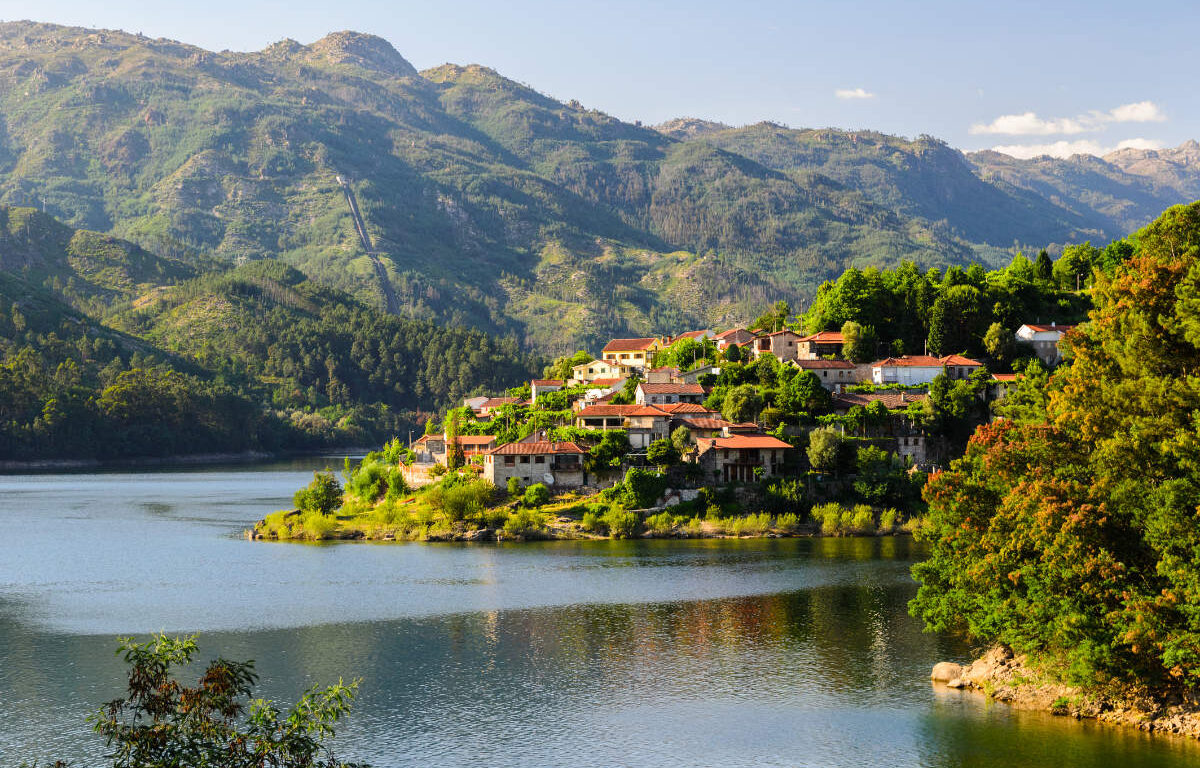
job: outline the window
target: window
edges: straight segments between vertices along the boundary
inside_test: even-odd
[[[534,462],[537,464],[544,464],[545,462],[545,457],[540,455],[535,457]]]
[[[524,464],[528,464],[529,462],[529,457],[527,456],[521,456],[520,459],[520,463]]]
[[[511,467],[515,465],[515,456],[504,456],[504,466]]]

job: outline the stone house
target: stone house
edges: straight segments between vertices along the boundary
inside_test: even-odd
[[[752,348],[755,359],[764,354],[770,354],[782,361],[794,360],[798,358],[800,344],[803,337],[793,331],[785,329],[760,336],[753,341]]]
[[[733,328],[717,334],[713,338],[719,351],[723,351],[730,345],[744,346],[748,344],[756,338],[756,334],[744,328]]]
[[[708,375],[719,376],[722,370],[719,366],[705,365],[687,371],[678,373],[673,380],[676,383],[697,384],[702,376]]]
[[[841,392],[849,385],[859,383],[863,378],[859,367],[848,361],[842,360],[812,359],[799,359],[785,363],[804,371],[809,371],[816,375],[824,388],[832,392]]]
[[[706,393],[703,387],[698,384],[664,383],[639,382],[635,391],[635,402],[640,405],[652,405],[676,403],[682,402],[699,404],[704,400]]]
[[[702,437],[697,439],[697,454],[696,461],[702,469],[705,478],[712,478],[718,482],[750,482],[774,476],[782,472],[787,453],[793,447],[772,435],[761,434],[730,434],[726,436],[708,438]]]
[[[554,489],[576,488],[586,484],[586,474],[583,467],[583,457],[587,451],[572,442],[560,442],[541,441],[533,442],[510,443],[492,449],[485,454],[482,476],[498,488],[505,488],[510,478],[516,478],[525,486],[541,482]]]
[[[798,349],[798,359],[813,360],[828,357],[842,358],[843,354],[844,339],[841,333],[837,331],[821,331],[802,338],[799,342]]]

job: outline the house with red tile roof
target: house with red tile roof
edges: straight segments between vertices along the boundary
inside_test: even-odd
[[[559,391],[565,387],[565,381],[553,379],[535,379],[531,381],[531,403],[536,404],[538,395],[550,392]]]
[[[707,329],[703,330],[682,332],[668,340],[668,346],[676,342],[684,339],[688,339],[696,341],[700,341],[713,338],[715,335],[714,331]]]
[[[417,455],[417,463],[446,463],[448,442],[444,434],[424,435],[413,442],[412,449]],[[483,453],[496,446],[496,436],[488,435],[460,435],[457,439],[457,444],[462,448],[465,457],[469,457]]]
[[[1074,325],[1059,325],[1053,322],[1048,325],[1038,324],[1024,324],[1017,330],[1015,337],[1018,342],[1030,345],[1037,356],[1044,363],[1050,366],[1055,366],[1062,362],[1062,355],[1059,344],[1065,334],[1074,328]]]
[[[516,478],[524,485],[543,483],[552,489],[575,488],[584,485],[586,480],[583,464],[584,449],[572,442],[537,441],[505,444],[494,448],[484,454],[483,477],[491,482],[498,488],[504,488],[510,478]]]
[[[927,355],[911,355],[913,356],[890,357],[871,364],[872,380],[876,385],[899,384],[911,386],[928,384],[944,372],[952,379],[966,379],[983,365],[977,361],[958,355],[950,355],[940,358]]]
[[[756,334],[744,328],[733,328],[716,334],[713,338],[719,351],[723,351],[730,345],[744,346],[750,343],[756,338]]]
[[[701,437],[697,439],[697,463],[701,466],[705,478],[711,482],[752,482],[777,475],[783,470],[788,451],[794,450],[791,445],[773,436],[760,433],[736,434],[719,437]]]
[[[806,371],[812,372],[820,381],[823,387],[833,392],[839,392],[849,385],[859,383],[870,378],[870,369],[865,367],[861,368],[848,361],[842,360],[814,359],[800,359],[786,362],[787,365]]]
[[[673,382],[680,372],[679,368],[672,366],[665,366],[661,367],[648,369],[645,373],[645,381],[651,383],[669,383]]]
[[[803,337],[798,344],[798,359],[813,360],[831,356],[839,358],[843,356],[844,339],[840,331],[822,331]]]
[[[647,367],[651,364],[656,353],[666,347],[663,339],[656,337],[626,339],[614,339],[607,343],[602,352],[602,357],[605,361],[640,369]]]
[[[640,382],[635,390],[635,402],[640,405],[652,405],[676,403],[682,402],[689,403],[701,403],[707,395],[704,389],[700,384],[686,384],[666,382],[660,383]]]
[[[504,405],[513,405],[522,403],[521,398],[515,397],[490,397],[474,409],[477,417],[486,418],[490,417],[495,410]]]
[[[755,359],[764,354],[771,354],[779,360],[784,361],[798,359],[801,341],[804,337],[793,331],[785,329],[759,336],[752,342],[752,349]]]
[[[606,360],[597,359],[589,362],[580,364],[572,367],[572,377],[566,384],[574,385],[592,382],[598,379],[626,379],[634,370],[629,366]]]

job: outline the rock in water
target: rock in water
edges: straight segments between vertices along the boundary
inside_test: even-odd
[[[931,677],[931,681],[946,683],[961,677],[963,673],[963,667],[959,664],[948,662],[942,662],[935,665],[932,670]]]

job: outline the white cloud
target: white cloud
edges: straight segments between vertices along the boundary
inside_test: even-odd
[[[835,95],[838,99],[849,100],[858,100],[875,98],[875,94],[860,87],[852,89],[839,89],[835,91]]]
[[[969,133],[973,135],[1074,135],[1102,130],[1110,123],[1132,123],[1161,122],[1166,120],[1166,116],[1158,106],[1149,100],[1119,106],[1106,112],[1096,110],[1071,118],[1041,118],[1033,111],[999,116],[990,123],[978,123],[970,126]]]
[[[1103,156],[1119,149],[1158,149],[1162,146],[1161,142],[1140,137],[1124,140],[1113,146],[1105,146],[1094,140],[1084,139],[1070,141],[1062,140],[1050,143],[1019,145],[1000,145],[990,148],[994,151],[1022,159],[1028,159],[1044,155],[1059,158],[1064,158],[1079,154]]]
[[[1166,116],[1157,105],[1150,101],[1144,101],[1116,107],[1108,113],[1112,122],[1162,122],[1166,120]]]

